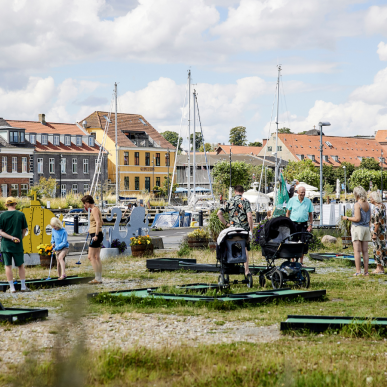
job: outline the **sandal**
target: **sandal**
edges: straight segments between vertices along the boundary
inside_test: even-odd
[[[367,272],[362,275],[366,276],[369,276],[369,273]]]
[[[385,274],[384,271],[380,271],[376,270],[371,273],[373,274]]]
[[[62,276],[57,279],[59,280],[63,280],[67,278],[67,275],[62,275]]]
[[[95,279],[93,280],[88,282],[88,284],[101,284],[103,283]]]
[[[357,276],[361,276],[362,275],[361,271],[360,273],[356,273],[352,276],[356,277]]]

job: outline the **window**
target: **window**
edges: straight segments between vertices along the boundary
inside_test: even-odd
[[[268,146],[267,149],[269,152],[272,151],[272,146]]]
[[[80,147],[82,146],[82,138],[81,136],[77,136],[76,139],[76,145]]]
[[[78,159],[74,158],[72,160],[72,173],[77,174],[77,160]]]
[[[51,174],[55,173],[55,159],[53,158],[49,158],[49,173]]]
[[[98,174],[100,173],[100,169],[98,165],[98,158],[96,158],[95,161],[95,173],[99,173]],[[102,160],[101,158],[100,164],[101,166],[102,162],[103,158]]]
[[[328,162],[329,160],[329,156],[328,155],[324,155],[324,161]]]
[[[88,144],[90,147],[94,147],[95,145],[95,132],[93,137],[93,133],[90,137],[89,135],[88,141]]]
[[[20,133],[20,143],[24,143],[25,141],[25,133],[26,132],[22,131]]]
[[[28,184],[21,184],[21,196],[27,196],[28,192]]]
[[[160,177],[156,177],[156,186],[159,187],[161,186]]]
[[[27,173],[27,157],[22,157],[22,173]]]
[[[139,152],[135,152],[135,165],[139,165]]]
[[[7,184],[2,184],[1,187],[1,193],[3,197],[7,197],[8,195],[8,191]]]
[[[17,157],[12,157],[12,171],[13,173],[17,173]]]
[[[141,118],[139,118],[139,120],[145,127],[147,125],[143,119]]]
[[[124,165],[129,165],[129,152],[124,152]]]
[[[11,184],[11,196],[15,197],[19,196],[19,189],[18,184]]]
[[[46,134],[42,134],[41,139],[42,146],[43,145],[47,145],[48,143],[48,135]]]
[[[150,166],[150,153],[146,152],[145,155],[145,164],[146,166]]]
[[[156,166],[160,166],[160,153],[156,153]]]
[[[55,146],[59,146],[60,142],[60,136],[58,135],[54,135],[53,142],[53,143]]]
[[[277,146],[277,151],[282,151],[282,146]]]
[[[332,156],[332,158],[336,163],[338,160],[338,156]]]
[[[129,176],[125,176],[124,179],[124,188],[125,190],[129,190]]]
[[[6,156],[2,156],[2,172],[7,172],[7,158]]]
[[[89,184],[84,184],[84,194],[88,193],[89,191]]]
[[[304,155],[300,154],[295,155],[300,159],[298,160],[304,160]]]
[[[72,184],[72,189],[73,193],[77,194],[78,192],[78,184]]]
[[[35,145],[36,143],[36,134],[30,134],[30,143]]]
[[[150,177],[145,177],[145,191],[146,189],[149,193],[150,191]]]
[[[135,190],[139,190],[139,177],[135,177]]]
[[[37,170],[38,174],[42,174],[43,172],[43,158],[38,158],[37,161]]]
[[[66,195],[66,184],[62,184],[61,187],[61,195],[64,196]]]
[[[61,158],[61,172],[62,174],[66,174],[66,160],[65,158]]]
[[[170,154],[168,151],[165,155],[165,165],[168,166],[170,165]]]
[[[17,131],[10,131],[9,133],[10,143],[15,143],[19,142],[18,133]]]
[[[308,155],[308,158],[313,161],[315,161],[315,155]]]
[[[65,135],[65,146],[71,146],[71,136],[69,135]]]
[[[88,174],[89,172],[89,159],[83,159],[83,172],[84,174]]]

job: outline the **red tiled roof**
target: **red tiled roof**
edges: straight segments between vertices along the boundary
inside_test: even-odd
[[[29,121],[9,120],[5,120],[13,127],[24,128],[27,133],[36,133],[59,134],[82,135],[86,135],[76,124],[60,123],[53,123],[47,122],[45,126],[39,121]]]
[[[216,148],[217,154],[223,153],[228,154],[230,153],[230,147],[231,149],[231,153],[234,154],[249,154],[258,155],[259,153],[262,149],[262,147],[245,146],[225,145],[220,145]]]
[[[387,130],[379,130],[376,132],[375,139],[376,141],[380,143],[386,143],[387,145]]]
[[[329,156],[327,163],[324,159],[323,163],[339,166],[344,162],[348,162],[358,166],[360,165],[361,161],[358,157],[371,157],[379,161],[378,159],[381,155],[382,145],[378,143],[375,139],[367,139],[352,137],[323,136],[323,156]],[[304,155],[305,159],[314,154],[316,165],[320,165],[320,136],[303,135],[295,134],[279,134],[279,138],[293,155],[297,158],[297,155]],[[332,156],[338,156],[339,162],[334,161]],[[329,142],[332,146],[330,146],[325,142]]]
[[[169,148],[174,151],[175,147],[166,140],[164,138],[142,115],[137,114],[117,113],[117,127],[118,131],[117,136],[117,141],[119,146],[128,147],[137,147],[124,133],[124,131],[140,131],[144,132],[163,148]],[[87,121],[87,128],[99,128],[104,129],[106,121],[104,116],[108,117],[108,112],[96,111],[80,122]],[[110,118],[111,122],[108,129],[108,136],[115,142],[115,115],[111,114]],[[140,120],[144,122],[143,124]]]

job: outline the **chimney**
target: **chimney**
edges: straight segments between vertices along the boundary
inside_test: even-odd
[[[45,114],[39,114],[39,121],[43,124],[41,125],[45,125],[47,124],[45,118]]]

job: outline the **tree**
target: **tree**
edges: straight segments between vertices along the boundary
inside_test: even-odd
[[[374,170],[380,170],[381,168],[378,161],[373,158],[363,158],[362,160],[359,168],[361,169]]]
[[[353,172],[353,173],[349,181],[349,185],[351,189],[355,188],[357,186],[362,186],[365,190],[369,190],[370,186],[370,182],[371,180],[374,184],[380,182],[381,178],[381,171],[370,170],[366,169],[358,169]],[[387,174],[383,173],[383,178],[384,180],[387,175]]]
[[[213,151],[213,148],[211,144],[209,143],[205,143],[204,146],[203,148],[203,145],[202,145],[199,150],[200,152],[204,152],[204,147],[206,151],[206,152],[210,152]]]
[[[291,134],[294,132],[291,132],[290,128],[283,127],[283,128],[278,129],[278,133],[285,134]]]
[[[235,185],[242,185],[245,189],[249,188],[251,181],[250,165],[242,161],[236,161],[231,163],[231,184],[234,188]],[[227,160],[215,163],[212,173],[216,188],[217,192],[226,192],[230,184],[230,164]]]
[[[318,169],[310,159],[303,159],[305,160],[297,161],[293,161],[289,162],[283,173],[284,176],[289,182],[295,179],[297,179],[301,181],[297,176],[302,172],[305,170],[309,170],[317,174],[318,174]]]
[[[324,195],[325,193],[324,197],[326,198],[330,198],[330,196],[333,192],[334,190],[334,186],[328,183],[325,183],[324,186]]]
[[[345,183],[344,182],[346,176],[347,183],[355,170],[355,165],[348,162],[343,162],[339,168],[335,168],[334,171],[335,180],[338,179],[339,179],[341,183]],[[345,166],[345,172],[344,174],[344,170],[343,166]]]
[[[301,182],[304,182],[310,185],[317,187],[319,187],[320,182],[320,178],[319,173],[316,172],[310,169],[305,169],[295,176],[295,178]]]
[[[183,139],[181,136],[179,141],[179,136],[177,132],[171,131],[166,131],[161,133],[160,133],[168,142],[176,148],[177,148],[178,142],[179,142],[179,147],[178,151],[182,151],[182,143]]]
[[[247,145],[249,146],[256,147],[262,147],[262,143],[257,141],[255,142],[251,142]]]
[[[236,127],[235,127],[230,130],[229,139],[230,144],[233,144],[239,146],[244,146],[247,144],[247,140],[246,127],[240,126]]]
[[[336,184],[336,172],[332,165],[330,164],[323,164],[323,181],[327,184],[333,185],[335,188]]]
[[[37,184],[32,187],[31,186],[30,195],[33,195],[34,192],[36,192],[38,198],[43,197],[54,197],[57,184],[57,182],[55,178],[51,178],[47,179],[43,177],[41,177],[38,184]]]
[[[251,174],[252,178],[254,174],[255,178],[255,181],[259,183],[259,182],[261,178],[262,165],[250,165]],[[268,184],[274,180],[274,170],[271,168],[266,167],[266,180],[267,184]],[[265,170],[263,170],[261,183],[261,187],[264,188],[265,184]]]
[[[195,148],[198,152],[202,146],[204,142],[203,139],[202,134],[200,132],[196,132],[195,135],[195,144],[196,144]],[[193,142],[193,134],[191,134],[190,137],[190,144],[194,143]],[[193,150],[192,144],[190,149]]]

